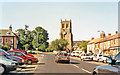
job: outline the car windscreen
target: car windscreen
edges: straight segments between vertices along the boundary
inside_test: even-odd
[[[60,53],[57,55],[62,56],[68,56],[68,54],[66,53]]]
[[[1,51],[6,55],[10,55],[10,54],[3,50]]]

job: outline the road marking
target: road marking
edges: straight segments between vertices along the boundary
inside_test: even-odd
[[[80,67],[76,65],[72,65],[75,66],[77,68],[78,68]]]
[[[82,68],[81,69],[86,72],[91,74],[91,72],[89,72],[89,71]]]

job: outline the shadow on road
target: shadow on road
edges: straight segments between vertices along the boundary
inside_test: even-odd
[[[70,62],[70,64],[79,64],[81,63],[74,62]]]
[[[18,67],[24,69],[34,68],[36,67]]]
[[[37,65],[45,65],[45,63],[37,63]]]

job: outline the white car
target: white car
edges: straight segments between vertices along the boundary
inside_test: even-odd
[[[103,55],[99,54],[94,54],[93,60],[95,61],[99,61],[99,58]]]
[[[83,52],[81,51],[73,51],[71,54],[71,56],[74,56],[79,57],[79,55]]]
[[[93,60],[93,55],[91,54],[83,54],[82,53],[81,58],[82,61],[87,60]]]
[[[107,63],[107,61],[108,55],[101,55],[103,56],[99,57],[99,61],[104,62],[102,63]]]

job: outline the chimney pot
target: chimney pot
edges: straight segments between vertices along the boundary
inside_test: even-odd
[[[93,40],[95,38],[93,37],[90,39]]]
[[[108,36],[111,36],[111,33],[108,33]]]
[[[117,34],[118,34],[118,31],[114,32]]]
[[[12,31],[12,25],[10,25],[9,30]]]

